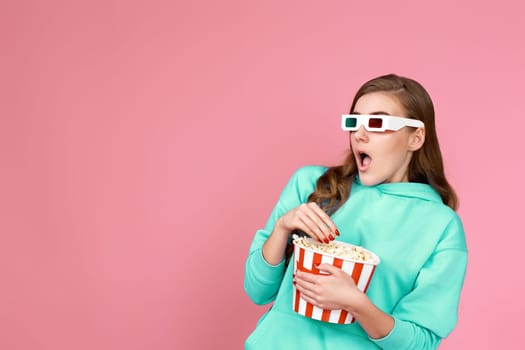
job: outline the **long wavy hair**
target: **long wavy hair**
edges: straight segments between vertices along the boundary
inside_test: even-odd
[[[439,193],[444,203],[454,210],[458,208],[458,200],[454,190],[445,177],[443,162],[435,126],[435,115],[433,103],[428,93],[421,84],[411,79],[393,74],[389,74],[372,79],[361,86],[354,98],[350,110],[351,114],[354,110],[356,102],[364,95],[375,92],[385,92],[395,97],[404,108],[407,113],[406,117],[423,121],[425,128],[425,140],[423,146],[414,153],[408,167],[408,181],[413,182],[429,184]],[[308,198],[308,202],[315,202],[328,213],[332,214],[349,198],[351,185],[357,172],[357,166],[351,149],[342,165],[331,167],[318,179],[315,190]]]

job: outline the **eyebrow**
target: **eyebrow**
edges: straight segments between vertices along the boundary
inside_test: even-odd
[[[390,116],[391,114],[387,112],[383,111],[375,111],[377,112],[368,113],[368,115],[386,115]],[[357,112],[353,111],[355,112],[352,112],[352,114],[361,115],[361,113]]]

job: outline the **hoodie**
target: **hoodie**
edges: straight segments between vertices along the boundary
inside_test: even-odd
[[[245,265],[244,289],[254,303],[261,305],[273,303],[269,309],[261,318],[245,343],[245,349],[435,349],[457,324],[458,305],[467,267],[467,250],[463,226],[457,214],[442,202],[440,195],[429,184],[413,183],[386,183],[373,186],[362,185],[357,177],[352,184],[350,198],[330,217],[341,234],[336,240],[361,246],[377,254],[380,260],[366,294],[376,306],[393,317],[395,321],[394,327],[388,335],[380,339],[370,339],[357,322],[350,324],[334,324],[311,319],[295,313],[292,307],[292,287],[293,263],[286,265],[284,261],[275,266],[265,261],[262,254],[262,246],[271,233],[278,218],[293,208],[307,201],[308,196],[314,191],[317,180],[328,168],[319,166],[307,166],[299,169],[294,173],[282,192],[264,228],[256,231]]]

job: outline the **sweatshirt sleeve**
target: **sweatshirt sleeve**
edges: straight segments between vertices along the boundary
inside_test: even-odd
[[[285,264],[284,260],[276,265],[269,264],[264,258],[262,254],[262,247],[272,232],[276,222],[280,217],[293,208],[307,201],[309,194],[313,192],[317,178],[313,178],[310,173],[318,167],[304,167],[295,172],[290,179],[281,194],[264,228],[257,231],[250,247],[248,256],[245,265],[244,287],[247,294],[254,303],[260,305],[272,302],[275,298],[279,289],[284,274]]]
[[[395,308],[392,314],[395,320],[395,326],[386,337],[379,339],[370,339],[384,350],[402,349],[436,349],[442,339],[449,335],[457,323],[458,306],[467,266],[467,251],[462,224],[458,217],[454,214],[434,252],[426,262],[418,275],[413,290],[402,299]]]

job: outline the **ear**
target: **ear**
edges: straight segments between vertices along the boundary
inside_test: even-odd
[[[408,149],[411,151],[416,151],[420,149],[423,145],[425,140],[425,129],[420,127],[421,128],[418,128],[410,135],[409,140]]]

